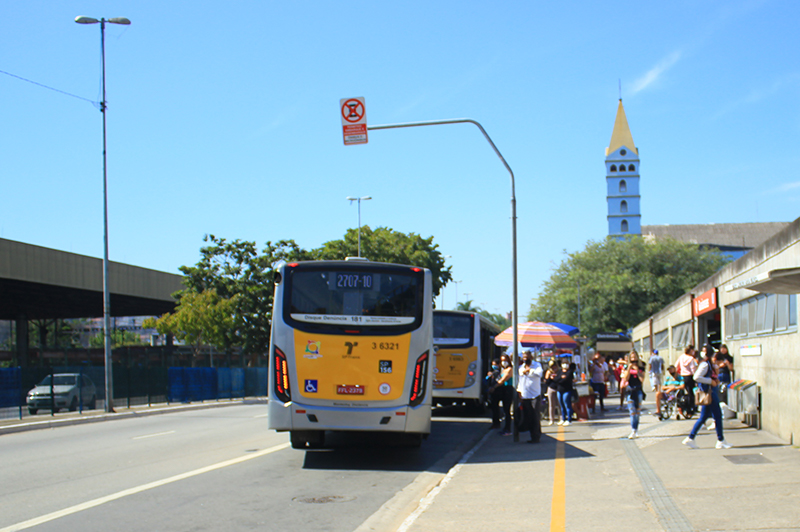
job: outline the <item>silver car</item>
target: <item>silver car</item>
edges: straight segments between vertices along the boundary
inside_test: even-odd
[[[75,412],[82,403],[85,408],[96,409],[96,388],[89,376],[76,373],[63,373],[48,376],[27,393],[27,406],[31,415],[36,414],[39,409],[50,410],[55,413],[62,409],[68,409]],[[55,399],[51,398],[51,391]]]

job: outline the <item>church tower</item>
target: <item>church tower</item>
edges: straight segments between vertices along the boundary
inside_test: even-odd
[[[615,122],[610,143],[606,151],[605,165],[606,165],[608,219],[608,234],[612,237],[621,238],[628,234],[641,235],[641,219],[639,187],[639,153],[634,144],[622,103],[620,99]]]

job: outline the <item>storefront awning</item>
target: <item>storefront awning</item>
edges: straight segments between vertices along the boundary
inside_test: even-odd
[[[787,268],[771,270],[755,277],[752,282],[742,287],[751,290],[764,293],[785,294],[796,294],[800,293],[800,268]]]

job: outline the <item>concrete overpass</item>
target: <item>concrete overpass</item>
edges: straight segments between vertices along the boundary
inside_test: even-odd
[[[102,259],[94,258],[4,239],[0,239],[0,319],[17,321],[17,337],[26,345],[18,345],[18,351],[27,350],[27,321],[34,319],[57,319],[103,317],[103,303]],[[171,294],[185,287],[181,284],[182,276],[114,262],[109,262],[109,287],[111,312],[112,316],[128,316],[159,315],[173,310],[176,303]]]

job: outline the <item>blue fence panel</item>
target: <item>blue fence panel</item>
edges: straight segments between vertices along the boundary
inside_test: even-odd
[[[268,375],[267,368],[259,367],[255,368],[246,368],[245,373],[245,396],[254,397],[264,397],[268,395],[267,390]]]
[[[231,397],[241,398],[245,397],[245,372],[244,368],[231,368]]]
[[[218,387],[218,398],[228,398],[232,397],[231,392],[231,381],[232,373],[230,368],[218,368],[217,372],[218,376],[218,381],[217,379]]]
[[[22,389],[21,372],[21,368],[7,368],[5,369],[0,369],[0,407],[17,407],[21,405],[24,400]]]

